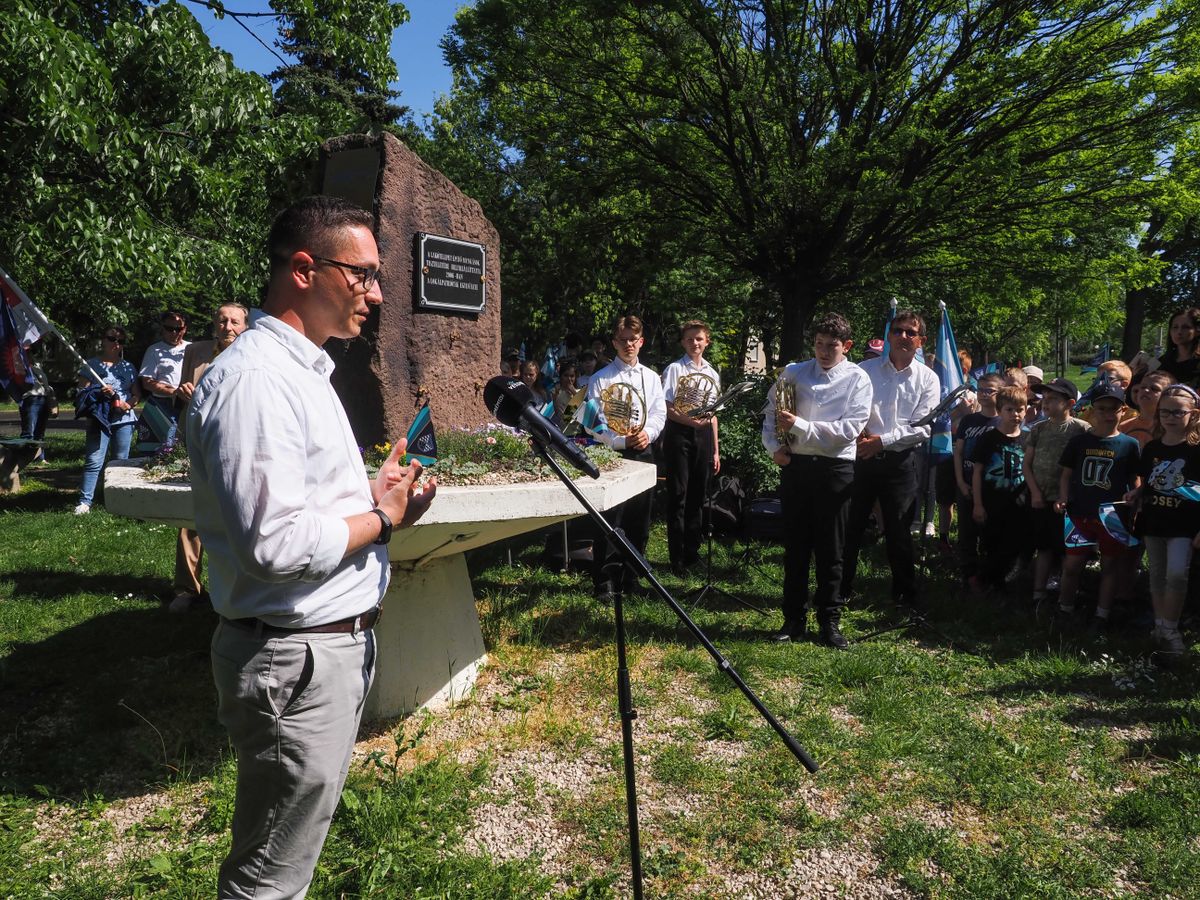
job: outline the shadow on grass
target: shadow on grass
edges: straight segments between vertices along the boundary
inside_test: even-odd
[[[0,494],[0,513],[36,513],[59,512],[72,508],[76,496],[61,490],[39,489],[31,491],[26,483],[18,494]]]
[[[142,597],[148,593],[164,599],[171,594],[169,581],[162,579],[151,579],[143,575],[100,574],[92,572],[67,572],[55,570],[31,569],[12,572],[4,577],[15,585],[11,596],[27,601],[33,597],[48,602],[82,593],[95,594],[109,594],[117,597],[129,594]]]
[[[98,615],[38,642],[15,645],[0,665],[0,791],[75,800],[95,793],[110,799],[138,795],[166,782],[203,777],[211,771],[229,744],[215,716],[216,703],[207,647],[216,619],[211,610],[197,610],[184,616],[171,616],[156,607],[152,609],[125,609]]]

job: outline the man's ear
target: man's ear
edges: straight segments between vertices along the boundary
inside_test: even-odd
[[[315,276],[316,266],[312,257],[304,251],[295,251],[289,260],[288,278],[292,280],[294,287],[305,291],[310,287]]]

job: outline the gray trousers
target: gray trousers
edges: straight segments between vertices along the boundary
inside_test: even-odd
[[[268,636],[221,621],[213,635],[211,657],[219,701],[218,717],[228,732],[237,757],[237,785],[231,850],[221,867],[218,888],[219,898],[302,898],[306,894],[346,778],[357,731],[374,670],[376,651],[373,632]]]

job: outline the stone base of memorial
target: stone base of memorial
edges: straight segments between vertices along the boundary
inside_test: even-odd
[[[440,487],[435,502],[418,525],[395,533],[388,547],[393,573],[376,633],[379,651],[375,684],[367,702],[366,719],[392,718],[423,708],[437,709],[465,695],[487,659],[464,552],[585,514],[565,486],[555,481],[493,486]],[[190,485],[148,481],[138,460],[110,463],[105,472],[104,504],[111,514],[179,527],[192,527],[193,511]],[[655,466],[626,460],[618,467],[602,473],[599,479],[580,478],[577,482],[596,509],[607,510],[655,486]]]

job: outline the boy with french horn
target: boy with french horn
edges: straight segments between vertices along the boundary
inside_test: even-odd
[[[702,356],[710,342],[710,329],[704,322],[693,320],[682,325],[680,342],[686,353],[666,367],[662,377],[667,419],[663,436],[663,453],[667,476],[667,524],[670,565],[673,573],[681,577],[698,562],[702,527],[702,510],[710,474],[718,474],[720,467],[717,417],[700,416],[696,413],[720,395],[720,375]]]
[[[815,560],[816,588],[811,605],[816,607],[819,642],[840,650],[849,646],[839,629],[843,602],[839,590],[858,438],[868,422],[872,401],[872,384],[867,374],[845,357],[852,345],[850,325],[843,316],[831,312],[814,322],[814,359],[785,366],[768,395],[762,430],[763,444],[781,470],[781,493],[785,540],[785,568],[782,609],[785,621],[775,640],[799,640],[807,634],[809,564]]]
[[[637,316],[627,315],[615,321],[612,342],[617,357],[593,376],[588,385],[588,398],[599,401],[605,429],[594,434],[595,438],[622,454],[626,459],[653,462],[651,445],[662,431],[667,416],[659,374],[638,362],[638,355],[643,342],[643,323]],[[619,551],[600,538],[593,545],[593,586],[596,599],[610,603],[615,595],[634,587],[635,577],[624,565]],[[644,555],[650,528],[653,493],[648,491],[607,511],[604,516],[614,528],[621,528],[632,545]]]

